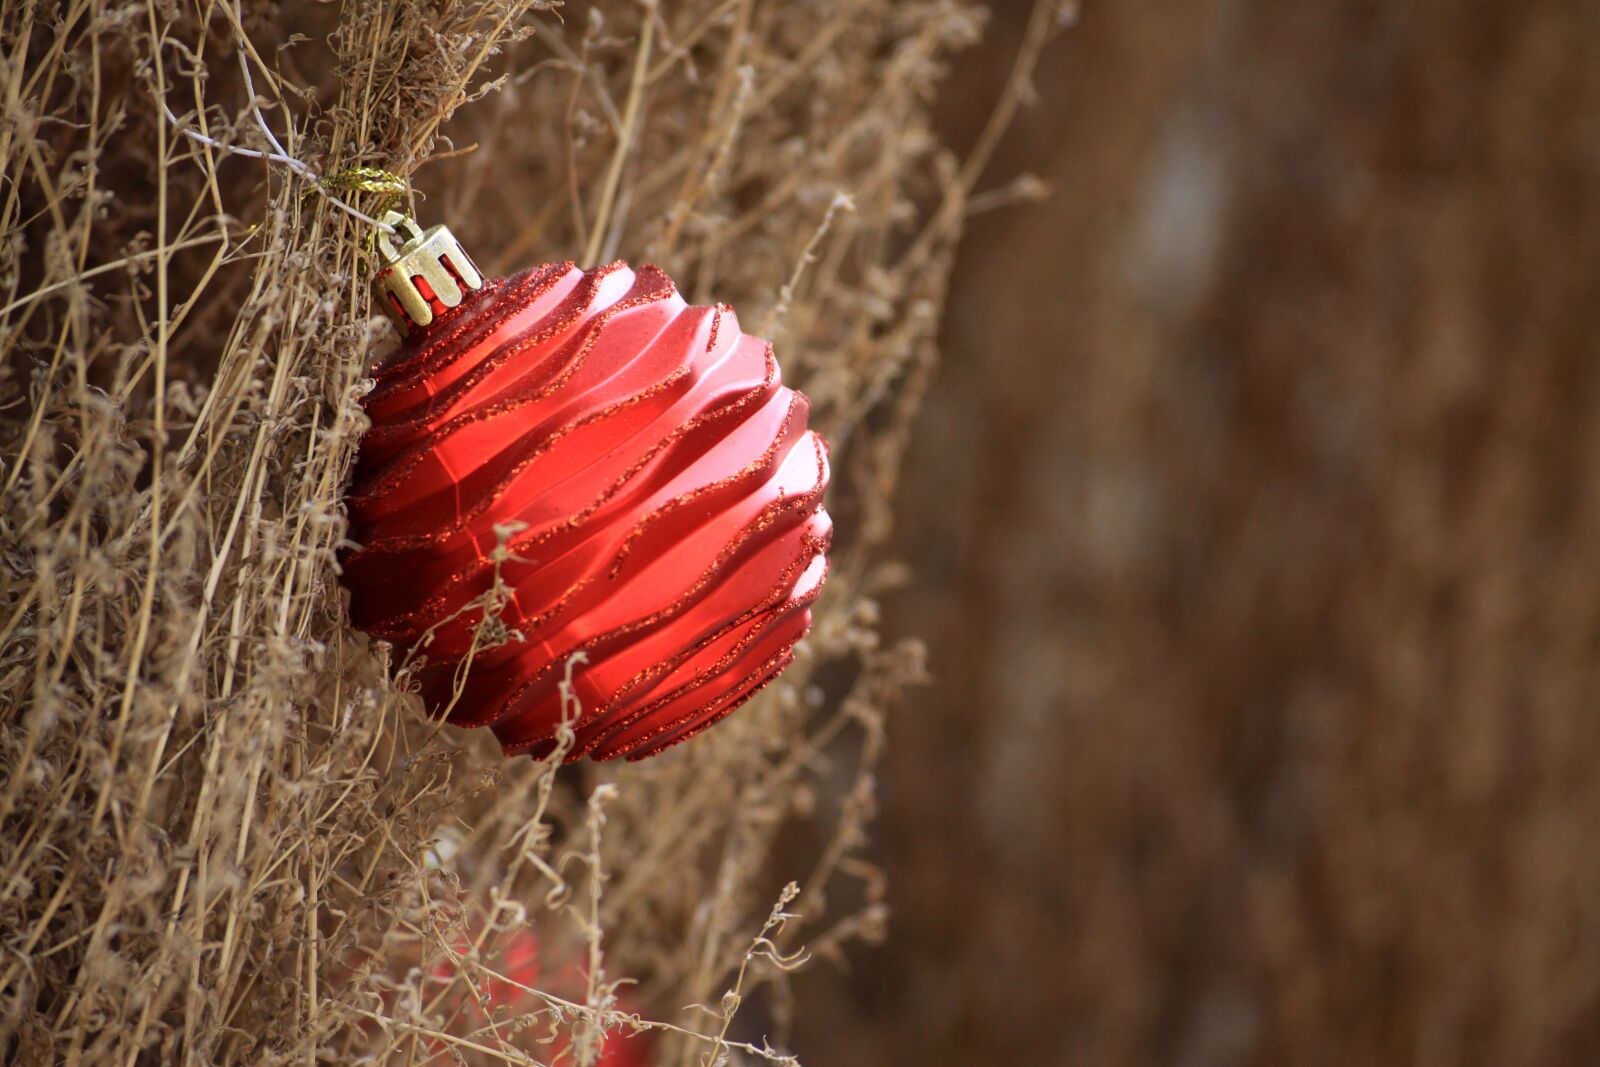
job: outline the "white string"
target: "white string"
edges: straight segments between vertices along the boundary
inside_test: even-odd
[[[268,124],[256,101],[258,100],[243,49],[239,49],[238,56],[246,90],[250,98],[250,109],[273,151],[266,152],[230,145],[183,125],[163,99],[161,104],[164,114],[173,127],[192,140],[230,154],[281,164],[311,183],[314,190],[336,207],[359,220],[390,234],[397,232],[394,226],[369,216],[329,193],[322,183],[322,179],[309,165],[287,153]]]

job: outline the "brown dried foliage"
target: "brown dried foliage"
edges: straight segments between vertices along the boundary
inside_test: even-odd
[[[876,561],[904,435],[925,381],[949,260],[972,179],[928,134],[925,112],[946,55],[976,35],[977,14],[961,3],[702,1],[556,8],[539,0],[321,4],[18,2],[0,11],[0,340],[0,479],[0,1057],[31,1063],[544,1062],[595,1062],[603,1032],[627,1029],[663,1064],[779,1059],[790,1010],[786,976],[803,941],[814,956],[876,932],[883,915],[881,878],[860,861],[886,707],[921,671],[916,646],[879,644],[873,598],[893,575]],[[835,448],[833,507],[843,535],[812,639],[780,685],[705,737],[645,765],[568,768],[502,759],[485,737],[428,723],[377,647],[346,626],[334,557],[346,531],[339,492],[364,421],[355,400],[389,327],[370,320],[363,261],[371,230],[334,201],[375,213],[379,196],[316,184],[363,165],[411,178],[424,221],[446,220],[494,273],[542,259],[631,257],[663,265],[695,300],[724,299],[775,341]],[[499,970],[506,933],[528,926],[551,974],[578,960],[586,977],[564,996],[540,989],[527,1012],[465,1018],[462,996]],[[298,167],[228,152],[230,147],[292,156]],[[758,991],[761,1010],[734,1015]]]
[[[862,957],[855,981],[807,986],[801,1036],[825,1020],[843,1064],[1059,1064],[1128,1067],[1563,1067],[1600,1062],[1600,477],[1600,62],[1600,6],[1552,0],[1507,4],[1161,0],[1089,4],[1037,78],[1041,105],[1022,115],[996,169],[1034,168],[1061,192],[1039,208],[972,219],[954,277],[940,375],[921,416],[896,518],[916,580],[885,621],[918,626],[939,684],[919,693],[884,760],[885,819],[877,834],[898,888],[889,946]],[[1027,3],[1009,0],[944,97],[970,131],[1001,78]]]

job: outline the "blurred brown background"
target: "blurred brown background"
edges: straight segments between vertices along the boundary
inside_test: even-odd
[[[1585,1064],[1600,1058],[1600,678],[1600,426],[1600,263],[1600,7],[1592,3],[1297,3],[1215,0],[1121,4],[1098,0],[1048,53],[1034,105],[1004,142],[991,182],[1031,169],[1053,185],[1051,201],[976,217],[962,252],[944,337],[945,361],[906,473],[898,539],[916,583],[894,603],[890,632],[925,636],[937,681],[898,711],[885,779],[883,852],[896,909],[888,946],[854,954],[848,981],[809,977],[796,1046],[811,1067],[860,1064],[1329,1065]],[[1002,83],[1029,5],[1001,0],[983,47],[962,57],[942,107],[951,144],[970,145]]]

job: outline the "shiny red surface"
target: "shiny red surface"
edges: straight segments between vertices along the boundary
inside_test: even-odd
[[[824,579],[831,524],[821,502],[828,477],[826,444],[806,427],[807,399],[782,385],[770,344],[742,333],[731,308],[689,306],[662,271],[619,264],[586,273],[568,263],[545,266],[492,282],[415,336],[374,374],[376,386],[363,403],[373,423],[363,440],[348,503],[356,549],[342,561],[355,626],[409,650],[431,632],[419,681],[430,711],[462,726],[490,726],[507,752],[547,753],[563,711],[558,685],[573,652],[586,654],[572,674],[582,711],[572,756],[643,758],[694,735],[748,699],[789,663]],[[457,674],[484,614],[476,602],[493,585],[496,526],[514,525],[500,573],[510,592],[499,619],[522,636],[476,653],[463,681]]]

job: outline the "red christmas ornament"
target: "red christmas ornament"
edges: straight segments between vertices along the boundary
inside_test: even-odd
[[[470,1039],[481,1036],[487,1026],[506,1027],[527,1016],[549,1011],[549,1002],[540,993],[582,1003],[587,987],[587,974],[577,958],[559,967],[548,967],[532,929],[525,926],[504,931],[496,948],[485,954],[483,970],[462,966],[454,956],[439,954],[424,972],[422,942],[408,939],[391,944],[383,957],[363,948],[349,952],[336,980],[347,982],[362,970],[386,971],[388,980],[378,985],[387,1015],[399,1015],[402,999],[426,1005],[448,1035]],[[633,1031],[625,1024],[602,1035],[596,1067],[645,1067],[655,1046],[650,1033]],[[572,1062],[572,1028],[569,1024],[552,1037],[542,1021],[533,1027],[534,1040],[514,1036],[528,1031],[516,1025],[503,1035],[549,1064]],[[474,957],[482,940],[482,926],[475,920],[442,932],[457,957]],[[431,1035],[422,1040],[432,1054],[442,1058],[449,1043]],[[636,1008],[622,987],[612,1010],[631,1014]]]
[[[688,306],[663,271],[617,264],[588,272],[560,262],[485,283],[445,228],[419,232],[413,222],[390,214],[406,243],[380,242],[389,266],[374,279],[381,299],[406,334],[401,350],[374,372],[376,386],[363,402],[370,419],[348,497],[354,551],[343,560],[354,625],[405,649],[422,648],[421,690],[430,710],[461,726],[491,726],[506,753],[548,754],[563,713],[559,684],[570,656],[585,654],[572,673],[582,712],[571,758],[644,758],[705,729],[753,695],[789,663],[825,577],[831,523],[821,504],[828,473],[826,445],[807,425],[807,399],[782,385],[770,344],[742,333],[732,308]],[[518,636],[474,654],[463,681],[459,676],[494,581],[498,526],[512,528],[499,575],[510,591],[498,619]]]
[[[581,1002],[586,985],[586,975],[574,960],[552,977],[544,973],[537,938],[525,927],[509,932],[498,957],[505,980],[492,976],[475,985],[470,996],[458,995],[444,1006],[446,1015],[466,1037],[493,1021],[504,1023],[521,1015],[548,1009],[548,1002],[529,990],[539,990]],[[603,1035],[598,1052],[597,1067],[644,1067],[653,1048],[650,1036],[620,1028]],[[552,1064],[574,1060],[568,1036],[564,1034],[539,1051],[544,1062]],[[459,971],[450,959],[442,959],[432,967],[431,977],[447,987],[456,981]],[[471,942],[458,935],[453,948],[464,956],[471,951]],[[630,1011],[630,1007],[625,1001],[617,1010]],[[426,985],[423,993],[432,992]]]

